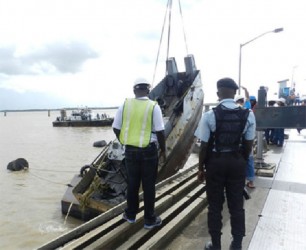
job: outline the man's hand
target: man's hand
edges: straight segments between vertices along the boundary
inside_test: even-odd
[[[205,170],[199,170],[198,173],[197,177],[198,181],[202,183],[203,182],[206,180],[206,174]]]
[[[242,86],[240,87],[244,90],[245,94],[245,99],[248,100],[249,100],[249,93],[246,87]]]

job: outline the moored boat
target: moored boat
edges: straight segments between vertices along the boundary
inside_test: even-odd
[[[114,118],[109,116],[105,113],[93,115],[91,110],[87,108],[82,109],[74,110],[73,110],[70,116],[67,116],[67,113],[65,109],[60,110],[60,116],[56,118],[56,120],[52,123],[54,127],[86,127],[86,126],[90,127],[111,126],[113,122]]]

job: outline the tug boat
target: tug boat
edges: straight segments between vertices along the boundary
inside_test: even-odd
[[[159,182],[174,174],[180,170],[185,164],[192,151],[193,146],[195,142],[194,132],[202,115],[204,96],[200,73],[197,69],[193,55],[188,55],[184,58],[185,66],[185,71],[181,72],[178,71],[176,61],[174,57],[170,58],[166,61],[166,76],[150,91],[149,98],[158,102],[162,110],[165,125],[166,147],[166,160],[163,164],[159,164],[157,180]],[[95,217],[124,201],[126,196],[127,186],[127,182],[126,169],[124,159],[124,147],[115,139],[105,147],[91,164],[82,167],[79,174],[75,175],[64,195],[61,201],[62,213],[86,221]]]
[[[107,126],[111,126],[113,122],[114,118],[104,113],[101,114],[101,115],[97,113],[95,116],[92,113],[91,109],[85,108],[83,109],[73,110],[70,116],[68,118],[67,114],[66,109],[62,109],[60,112],[60,116],[56,118],[56,120],[52,123],[54,128],[55,127],[94,127]]]

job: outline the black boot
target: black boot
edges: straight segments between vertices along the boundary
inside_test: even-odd
[[[233,241],[231,243],[229,250],[242,250],[242,241],[243,237],[239,236],[235,236],[233,239]]]
[[[229,250],[242,250],[242,246],[238,247],[236,247],[233,245],[233,241],[230,246]]]
[[[212,244],[214,243],[210,242],[207,242],[205,245],[204,250],[221,250],[221,246],[216,246]]]

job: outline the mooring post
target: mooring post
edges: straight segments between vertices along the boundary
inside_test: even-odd
[[[263,135],[264,131],[263,130],[259,130],[258,132],[257,130],[257,149],[256,156],[254,160],[254,167],[257,169],[264,168],[268,169],[275,166],[275,164],[273,164],[265,163],[263,157]],[[258,91],[258,98],[257,107],[259,108],[263,108],[265,107],[267,102],[266,101],[267,93],[265,87],[261,86],[259,90]]]
[[[257,150],[256,154],[255,163],[256,165],[260,165],[264,162],[263,157],[263,131],[257,131]],[[259,90],[258,91],[258,99],[257,106],[258,108],[262,108],[265,107],[266,92],[265,88],[261,86]]]

